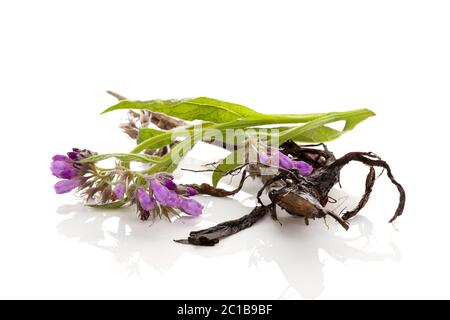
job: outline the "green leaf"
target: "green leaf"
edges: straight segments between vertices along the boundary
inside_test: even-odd
[[[232,121],[240,118],[244,118],[252,116],[258,117],[259,113],[251,109],[241,105],[218,100],[206,97],[198,97],[200,98],[176,100],[160,100],[138,101],[132,101],[124,100],[109,108],[102,112],[102,114],[121,109],[146,109],[152,111],[164,113],[171,116],[186,120],[200,120],[209,121],[217,123],[222,123]]]
[[[331,128],[327,126],[320,126],[320,127],[304,132],[304,133],[294,137],[293,140],[300,142],[319,143],[324,142],[328,142],[336,139],[342,135],[342,132],[338,130]]]
[[[111,158],[115,158],[121,161],[127,162],[136,161],[134,162],[147,163],[158,163],[161,161],[159,157],[151,156],[142,154],[126,153],[112,153],[108,154],[105,154],[95,155],[80,161],[85,163],[90,162],[97,162]]]
[[[172,132],[167,132],[161,134],[145,140],[136,146],[132,151],[132,153],[137,153],[143,151],[147,149],[151,150],[154,149],[158,149],[165,146],[170,144],[174,141],[171,139],[177,137],[175,136],[177,135]]]
[[[93,208],[100,209],[117,209],[123,207],[126,203],[126,201],[124,200],[119,200],[121,201],[110,202],[112,203],[100,204],[88,204],[88,206]]]
[[[138,144],[146,140],[165,133],[165,131],[163,131],[151,128],[143,127],[144,128],[140,128],[137,139],[137,142]]]
[[[166,132],[144,141],[131,151],[134,153],[138,153],[146,149],[155,149],[168,144],[172,142],[172,138],[179,136],[189,136],[192,140],[186,139],[181,142],[168,154],[164,156],[160,163],[154,165],[149,172],[154,173],[162,171],[172,171],[176,169],[177,164],[172,161],[170,157],[176,152],[185,148],[192,147],[195,142],[201,138],[200,132],[192,141],[194,134],[193,126]],[[299,139],[303,141],[319,142],[328,141],[336,138],[342,134],[340,131],[324,126],[325,122],[317,126],[299,127],[304,129],[295,133],[293,139]],[[206,127],[223,131],[230,128],[247,128],[248,126],[270,124],[271,121],[278,121],[282,122],[293,123],[294,116],[285,117],[281,116],[276,119],[269,120],[265,117],[258,119],[241,119],[227,123],[214,125],[208,124],[203,125],[203,129]],[[213,183],[217,183],[225,173],[237,167],[243,161],[237,161],[227,158],[225,163],[213,174]],[[305,119],[321,119],[331,114],[310,114],[308,115],[299,115],[295,117],[295,121],[308,121]],[[285,127],[280,135],[291,132],[297,127]],[[341,113],[339,114],[348,117],[348,113]],[[337,117],[336,120],[328,122],[343,120]],[[354,113],[355,116],[362,116],[358,113]],[[365,118],[361,117],[359,122]],[[203,134],[208,131],[202,131]],[[222,175],[218,172],[221,171]]]
[[[366,109],[358,109],[353,111],[343,112],[335,112],[327,114],[321,117],[309,122],[304,125],[299,127],[295,127],[284,132],[279,136],[279,142],[280,144],[288,140],[293,139],[299,135],[309,132],[327,124],[339,121],[345,121],[346,123],[343,130],[339,135],[341,135],[355,128],[356,125],[370,117],[376,114],[370,110]]]
[[[148,174],[153,174],[159,172],[173,172],[177,167],[179,163],[193,147],[195,143],[199,141],[202,137],[201,133],[195,133],[188,137],[184,140],[174,146],[172,150],[161,158],[161,162],[152,166],[152,167],[145,172]]]
[[[237,152],[233,152],[225,158],[221,162],[216,168],[212,175],[212,180],[213,186],[217,186],[218,182],[229,172],[235,169],[240,165],[243,164],[244,159],[241,155],[243,154],[238,152]]]
[[[313,133],[317,134],[321,132],[331,134],[329,137],[336,138],[357,126],[355,125],[376,114],[367,109],[359,109],[347,112],[336,112],[327,114],[298,127],[295,127],[285,130],[278,136],[280,144],[288,140],[294,139],[305,134],[308,137],[314,137]],[[238,152],[233,152],[218,165],[212,176],[212,182],[215,187],[221,179],[230,171],[236,168],[243,163],[242,157],[238,158]],[[342,120],[347,122],[342,132],[335,130],[336,132],[327,129],[318,129],[325,126],[327,124]]]
[[[160,134],[150,138],[143,141],[134,148],[130,153],[138,153],[143,151],[147,149],[157,149],[165,146],[170,144],[178,137],[184,137],[191,136],[196,129],[200,131],[208,127],[212,127],[212,123],[204,123],[200,125],[194,125],[181,128],[177,128],[170,131],[164,132]]]
[[[337,139],[342,133],[341,131],[331,128],[327,126],[322,126],[317,128],[316,128],[300,134],[292,139],[299,142],[307,142],[311,143],[328,142]],[[277,130],[279,135],[282,133],[293,128],[294,127],[274,127],[272,128],[249,128],[256,131],[259,137],[263,137],[267,131],[266,135],[268,140],[272,136],[276,135]]]

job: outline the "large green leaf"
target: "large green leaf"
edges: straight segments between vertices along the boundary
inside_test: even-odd
[[[126,109],[146,109],[152,111],[164,113],[171,116],[186,120],[199,120],[210,121],[216,123],[222,123],[232,121],[240,118],[244,118],[252,116],[258,116],[259,113],[251,109],[241,105],[218,100],[206,97],[199,97],[199,98],[176,100],[160,100],[138,101],[132,101],[124,100],[109,108],[102,112],[102,114],[115,110]]]
[[[157,149],[163,147],[167,145],[171,144],[176,136],[177,135],[172,132],[169,131],[145,140],[142,142],[132,150],[132,153],[138,153],[144,151],[142,150],[150,149],[148,150]]]
[[[342,135],[342,131],[337,130],[326,126],[322,126],[317,128],[316,128],[300,134],[292,139],[298,142],[307,142],[311,143],[328,142],[336,139]],[[259,137],[263,138],[266,134],[267,139],[274,135],[278,135],[276,133],[280,134],[284,132],[293,128],[294,127],[275,127],[268,130],[265,128],[249,128],[256,131]]]
[[[176,136],[176,132],[172,137],[173,131],[167,132],[151,128],[141,128],[138,135],[137,142],[139,144],[145,141],[156,137],[157,136],[164,135],[160,137],[147,142],[147,149],[155,149],[160,148],[173,142],[171,138]],[[293,140],[300,142],[307,142],[314,143],[331,141],[338,138],[342,133],[341,131],[325,126],[321,126],[298,135]],[[281,133],[292,128],[291,127],[257,128],[248,128],[255,132],[260,136],[273,134],[273,132],[277,132]],[[221,130],[223,135],[223,141],[227,141],[227,130]]]
[[[293,140],[300,142],[319,143],[324,142],[328,142],[334,140],[338,138],[342,135],[342,131],[337,130],[326,126],[321,126],[316,128],[302,133],[294,137]]]
[[[165,131],[163,131],[156,129],[145,127],[143,127],[139,129],[138,137],[137,138],[137,142],[138,144],[146,140],[165,133]]]
[[[161,133],[146,140],[141,143],[132,150],[132,153],[138,153],[147,149],[156,149],[171,143],[177,137],[192,137],[194,134],[193,126]],[[297,132],[291,139],[306,142],[325,142],[335,139],[340,136],[343,132],[325,126],[325,122],[317,126],[299,127],[303,129]],[[268,120],[266,115],[258,119],[253,118],[247,119],[241,119],[221,124],[213,125],[210,123],[202,125],[203,129],[210,128],[220,130],[226,139],[226,129],[234,129],[245,128],[255,125],[265,125],[276,119]],[[174,164],[167,158],[171,155],[169,153],[166,158],[152,168],[152,172],[165,171],[169,171],[175,169]],[[307,119],[321,119],[331,114],[310,114],[296,116],[296,121],[307,121]],[[361,113],[354,111],[345,113],[337,113],[342,117],[346,117],[351,121],[349,114],[354,114],[355,118],[360,117],[354,124],[361,122],[367,114],[365,112]],[[281,127],[280,134],[277,140],[280,140],[281,135],[291,132],[298,127]],[[292,117],[278,116],[276,121],[289,123],[293,122]],[[220,169],[224,174],[238,165],[232,164],[229,166],[224,166]],[[204,135],[208,133],[208,130],[202,130],[200,135],[195,138],[199,139]],[[187,141],[176,148],[176,150],[186,146]],[[212,175],[220,180],[218,171]],[[336,120],[330,122],[344,120],[336,116]],[[230,164],[231,159],[227,159],[227,164]],[[256,128],[256,131],[261,130],[261,128]],[[344,132],[350,129],[347,128]]]
[[[323,126],[329,123],[340,121],[345,121],[344,129],[340,132],[340,136],[341,135],[353,129],[360,123],[370,117],[376,115],[373,111],[366,109],[358,109],[353,111],[343,112],[335,112],[329,113],[321,117],[307,123],[305,125],[287,130],[281,134],[279,139],[280,143],[282,143],[288,140],[295,139],[297,136],[313,130]]]
[[[197,125],[188,126],[174,129],[169,131],[163,132],[158,135],[151,136],[140,143],[130,152],[134,153],[138,153],[148,149],[157,149],[168,145],[180,137],[187,137],[193,135],[197,131],[202,131],[206,128],[213,127],[212,123],[208,122]]]
[[[311,138],[311,134],[316,134],[321,131],[331,133],[334,139],[355,127],[355,126],[369,117],[375,115],[373,112],[367,109],[360,109],[347,112],[336,112],[327,114],[298,127],[294,127],[286,130],[279,134],[278,139],[279,144],[305,134]],[[243,158],[237,156],[244,153],[233,152],[218,165],[212,176],[212,182],[215,187],[221,179],[230,171],[236,168],[241,164],[243,164]],[[319,129],[330,123],[336,122],[338,121],[346,121],[346,125],[342,131],[336,131],[340,134],[328,129]],[[320,130],[314,133],[316,129]]]

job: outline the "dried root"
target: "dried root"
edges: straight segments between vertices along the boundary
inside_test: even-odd
[[[265,180],[264,185],[257,194],[258,204],[251,213],[239,219],[221,223],[214,227],[203,230],[191,232],[188,239],[176,241],[180,243],[207,246],[215,245],[221,239],[236,233],[251,226],[269,213],[274,220],[278,220],[276,213],[276,205],[292,215],[302,217],[308,226],[310,220],[329,216],[336,220],[346,231],[349,227],[348,220],[358,214],[368,201],[376,179],[374,167],[381,167],[399,191],[399,203],[394,215],[389,221],[391,223],[403,213],[406,199],[405,192],[402,186],[396,181],[388,164],[373,153],[367,152],[351,152],[338,159],[323,145],[323,150],[300,146],[290,140],[281,146],[281,151],[297,160],[305,161],[314,166],[315,170],[310,176],[300,176],[296,170],[280,170],[278,174]],[[326,209],[325,206],[328,201],[328,194],[334,185],[339,182],[340,170],[352,161],[360,162],[370,167],[365,186],[365,191],[356,208],[339,215]],[[230,191],[213,187],[207,184],[197,185],[190,185],[200,193],[221,197],[233,195],[240,191],[247,177],[247,172],[243,171],[241,181],[237,189]],[[266,205],[260,199],[263,191],[268,191],[270,203]]]
[[[225,222],[219,224],[213,227],[204,230],[196,231],[191,232],[188,239],[178,240],[174,240],[179,243],[206,246],[212,246],[218,243],[221,238],[227,237],[247,228],[251,227],[251,226],[262,218],[267,214],[268,210],[268,206],[258,206],[253,209],[251,213],[238,219]]]

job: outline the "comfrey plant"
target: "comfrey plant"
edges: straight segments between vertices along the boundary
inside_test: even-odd
[[[274,220],[278,221],[276,207],[281,208],[295,216],[302,217],[307,225],[311,219],[331,217],[347,230],[349,226],[347,221],[358,213],[368,201],[375,181],[375,167],[382,167],[400,194],[399,205],[390,223],[403,213],[405,202],[405,193],[403,188],[394,178],[391,170],[387,163],[371,152],[351,152],[337,160],[323,143],[339,138],[343,134],[353,129],[361,122],[375,114],[367,108],[341,112],[306,114],[263,114],[241,105],[204,97],[192,99],[168,100],[131,101],[113,92],[108,92],[121,101],[103,112],[128,109],[129,121],[120,126],[127,135],[137,141],[137,145],[128,153],[97,154],[88,150],[74,149],[66,155],[55,155],[52,160],[51,169],[53,175],[61,179],[55,185],[56,193],[66,193],[76,189],[86,200],[88,206],[115,209],[125,206],[135,205],[141,221],[161,217],[169,218],[183,214],[199,216],[204,207],[192,197],[201,194],[219,197],[231,196],[240,191],[248,177],[262,179],[263,186],[256,196],[258,204],[251,213],[239,219],[225,222],[208,229],[191,232],[188,238],[177,242],[196,245],[214,245],[221,239],[249,227],[269,213]],[[212,184],[175,184],[172,174],[188,151],[200,140],[230,150],[230,155],[206,171],[212,171]],[[326,209],[331,188],[338,183],[341,169],[352,161],[360,162],[370,167],[363,196],[355,209],[339,214]],[[235,190],[227,190],[216,187],[220,180],[226,175],[241,175],[240,185]],[[110,158],[116,159],[114,168],[106,169],[99,167],[98,162]],[[342,120],[346,123],[342,130],[333,129],[328,124]],[[131,170],[130,162],[142,163],[142,170]],[[270,202],[266,205],[261,198],[264,192],[268,193]],[[299,145],[298,143],[320,143],[313,145]]]

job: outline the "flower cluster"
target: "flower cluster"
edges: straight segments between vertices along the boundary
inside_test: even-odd
[[[57,155],[53,156],[51,166],[50,168],[53,175],[61,179],[63,179],[55,184],[54,188],[57,194],[67,193],[82,185],[86,180],[85,175],[94,169],[91,163],[82,163],[79,161],[92,156],[96,154],[86,149],[82,150],[77,148],[73,148],[72,151],[67,153],[67,155]]]
[[[278,150],[274,149],[270,149],[267,153],[263,152],[259,153],[259,162],[266,165],[279,167],[288,170],[297,170],[301,176],[309,176],[313,171],[314,167],[304,161],[297,161],[292,159]]]
[[[140,172],[135,172],[123,167],[118,163],[114,169],[100,169],[87,158],[97,154],[88,150],[74,149],[66,155],[54,155],[50,169],[53,175],[61,179],[54,187],[56,193],[60,194],[69,192],[76,189],[88,200],[95,200],[95,206],[128,205],[136,204],[138,209],[140,218],[145,221],[151,216],[167,217],[171,214],[177,215],[179,211],[194,216],[202,214],[203,205],[190,197],[197,195],[197,190],[188,186],[178,185],[173,181],[173,177],[166,173],[160,173],[148,176]]]
[[[175,184],[172,177],[168,175],[158,175],[160,176],[147,177],[147,186],[141,186],[136,189],[136,197],[141,218],[145,220],[151,212],[158,213],[173,212],[173,208],[193,216],[197,216],[201,214],[204,206],[190,197],[196,195],[198,192],[194,189],[190,187],[186,187]]]

